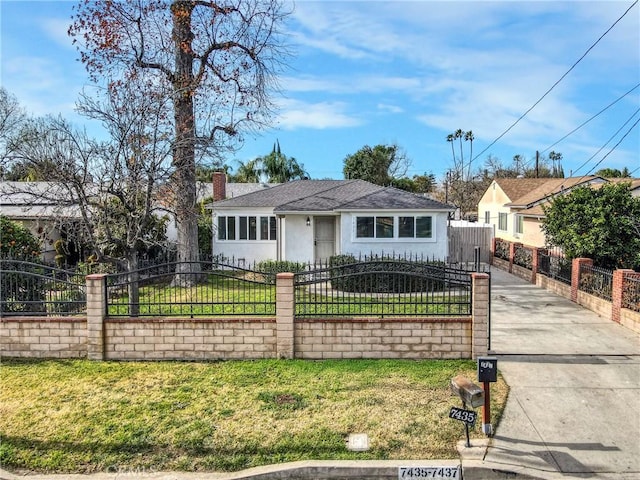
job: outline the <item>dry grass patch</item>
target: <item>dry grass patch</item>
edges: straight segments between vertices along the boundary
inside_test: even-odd
[[[449,379],[460,373],[475,378],[475,362],[463,361],[275,361],[196,363],[129,363],[73,361],[4,361],[1,366],[2,384],[0,395],[0,464],[12,469],[54,472],[90,472],[129,469],[230,471],[271,463],[315,459],[407,459],[456,458],[455,443],[463,437],[463,424],[448,418],[449,407],[461,403],[449,391]],[[359,453],[346,451],[345,440],[350,433],[368,433],[372,450]],[[494,389],[492,414],[499,419],[508,389],[501,380]],[[477,426],[473,435],[482,436]]]

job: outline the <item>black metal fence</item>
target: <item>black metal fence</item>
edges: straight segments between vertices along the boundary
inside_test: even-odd
[[[561,250],[557,249],[548,249],[545,253],[541,252],[539,255],[539,272],[550,278],[560,281],[571,286],[572,280],[572,264],[571,260],[565,257]]]
[[[85,274],[74,270],[66,270],[39,263],[18,260],[0,259],[0,316],[46,316],[73,315],[82,312],[86,309],[86,293]]]
[[[468,271],[450,268],[441,263],[384,258],[376,258],[359,261],[347,256],[333,258],[330,264],[309,267],[306,271],[295,274],[295,315],[303,317],[316,316],[371,316],[382,317],[405,316],[471,315],[471,278]]]
[[[593,295],[608,301],[612,301],[613,281],[613,271],[606,269],[583,264],[580,267],[578,287],[580,291]]]
[[[628,309],[638,312],[640,312],[640,278],[626,278],[624,288],[622,300],[622,307]]]
[[[275,274],[218,262],[174,262],[144,268],[133,272],[113,274],[107,276],[107,312],[109,317],[136,316],[178,316],[249,315],[275,315]]]

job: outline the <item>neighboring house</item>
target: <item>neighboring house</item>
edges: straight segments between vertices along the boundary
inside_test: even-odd
[[[61,225],[80,219],[81,215],[78,205],[69,196],[69,192],[58,183],[48,182],[18,182],[2,181],[0,185],[0,215],[21,224],[41,241],[42,257],[44,261],[52,261],[56,254],[54,245],[57,240],[63,237]]]
[[[567,193],[578,186],[596,186],[609,182],[604,178],[593,175],[584,177],[562,178],[501,178],[493,180],[484,194],[478,204],[478,216],[480,221],[493,226],[495,237],[510,241],[519,242],[527,245],[541,247],[545,247],[545,238],[541,228],[542,220],[544,216],[543,205],[551,200],[554,196]]]
[[[444,260],[447,258],[447,218],[453,208],[429,198],[393,188],[378,186],[362,180],[297,180],[211,204],[214,229],[213,254],[239,261],[251,262],[271,259],[297,261],[326,260],[335,254],[409,254]]]
[[[212,198],[214,201],[227,198],[231,198],[279,185],[276,183],[227,183],[225,174],[221,172],[214,172],[212,182],[196,182],[196,197],[198,202],[205,202]],[[170,187],[166,187],[161,196],[163,200],[159,202],[161,206],[159,210],[168,217],[166,236],[168,244],[175,244],[177,241],[177,227],[175,217],[172,212],[170,206],[172,202],[171,198],[173,194]]]

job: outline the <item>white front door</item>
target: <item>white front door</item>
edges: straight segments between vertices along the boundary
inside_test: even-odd
[[[314,256],[316,261],[325,261],[335,254],[335,217],[314,217]]]

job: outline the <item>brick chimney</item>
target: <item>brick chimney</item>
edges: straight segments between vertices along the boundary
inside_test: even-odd
[[[223,172],[214,172],[212,181],[213,187],[213,202],[218,201],[226,199],[226,174]]]

